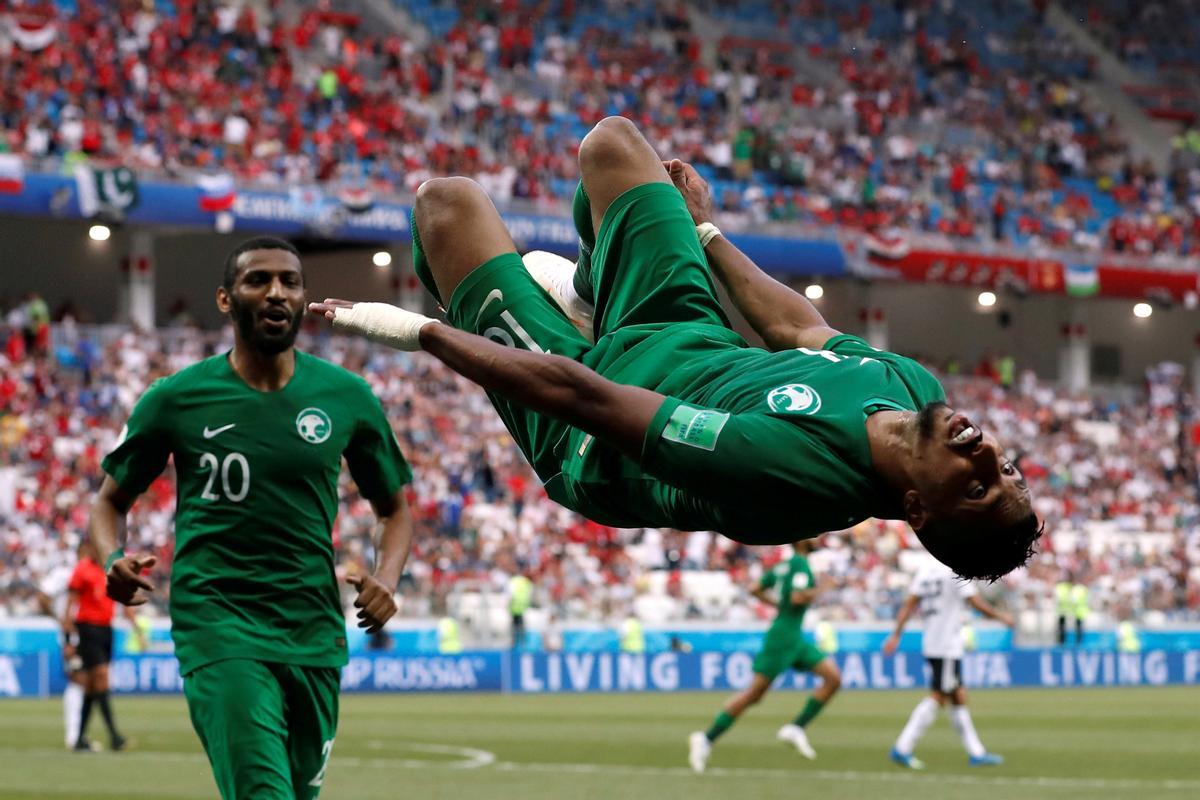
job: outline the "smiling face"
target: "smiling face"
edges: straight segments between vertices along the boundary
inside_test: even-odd
[[[235,323],[235,335],[243,346],[265,355],[273,355],[291,348],[299,331],[305,308],[304,280],[299,259],[293,252],[281,249],[255,249],[246,251],[237,256],[237,269],[230,286],[217,289],[217,303],[221,311],[230,315]]]
[[[955,412],[944,404],[931,404],[922,409],[915,420],[916,430],[908,467],[913,486],[904,496],[904,508],[909,521],[916,531],[930,518],[962,524],[978,523],[982,527],[1011,524],[1031,512],[1030,495],[1022,476],[996,440],[963,414]]]

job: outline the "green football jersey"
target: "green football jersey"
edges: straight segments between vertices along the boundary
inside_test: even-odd
[[[653,331],[622,330],[591,365],[611,380],[652,389],[669,396],[649,425],[639,464],[577,431],[570,436],[563,472],[573,506],[598,521],[626,527],[653,526],[715,530],[747,543],[781,543],[847,527],[869,517],[902,518],[901,508],[873,469],[865,421],[870,414],[883,410],[915,411],[946,396],[940,384],[925,368],[909,358],[874,349],[858,336],[836,335],[820,351],[806,348],[774,352],[748,346],[736,332],[714,325],[677,324]]]
[[[270,393],[251,389],[232,368],[226,354],[210,358],[154,383],[138,401],[117,447],[103,460],[103,469],[130,495],[141,494],[173,457],[177,478],[175,547],[170,588],[172,635],[183,674],[216,660],[243,658],[319,667],[344,665],[347,658],[345,627],[335,575],[331,534],[338,503],[337,483],[343,456],[363,497],[384,500],[412,478],[380,403],[364,380],[337,366],[297,351],[294,375],[284,388]]]
[[[776,616],[771,625],[772,630],[779,628],[781,632],[800,634],[808,604],[793,604],[792,599],[792,591],[803,591],[814,587],[815,580],[807,559],[800,555],[794,555],[790,558],[779,562],[762,576],[759,585],[763,590],[776,589],[779,594]]]

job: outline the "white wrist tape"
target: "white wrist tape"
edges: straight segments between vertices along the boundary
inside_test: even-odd
[[[359,302],[348,308],[337,308],[334,312],[333,326],[338,329],[361,336],[370,340],[399,350],[410,351],[420,351],[419,332],[426,324],[437,323],[435,319],[388,304],[375,302]]]
[[[702,248],[704,248],[716,237],[722,235],[720,229],[714,224],[710,222],[705,222],[695,227],[699,237]]]

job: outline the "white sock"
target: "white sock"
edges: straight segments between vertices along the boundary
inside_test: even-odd
[[[66,747],[73,747],[78,740],[81,718],[81,712],[84,696],[83,687],[73,681],[68,682],[63,694],[63,704],[65,739]]]
[[[932,697],[925,697],[914,709],[906,725],[895,743],[895,749],[902,754],[908,755],[912,754],[918,741],[937,717],[939,705]]]
[[[976,732],[968,708],[964,705],[959,706],[952,706],[949,710],[950,721],[959,735],[964,747],[969,755],[973,757],[982,756],[986,751]]]
[[[532,251],[523,256],[524,262],[542,270],[553,285],[555,292],[570,313],[590,318],[595,308],[578,295],[574,285],[574,279],[576,264],[560,256],[543,251]]]

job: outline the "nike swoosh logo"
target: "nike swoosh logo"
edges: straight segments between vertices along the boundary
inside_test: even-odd
[[[236,423],[232,423],[215,429],[209,429],[206,425],[203,431],[203,437],[206,439],[210,439],[236,426]]]
[[[503,301],[504,297],[502,291],[498,289],[494,289],[486,296],[480,308],[476,318],[474,327],[477,327],[484,311],[493,301]]]

